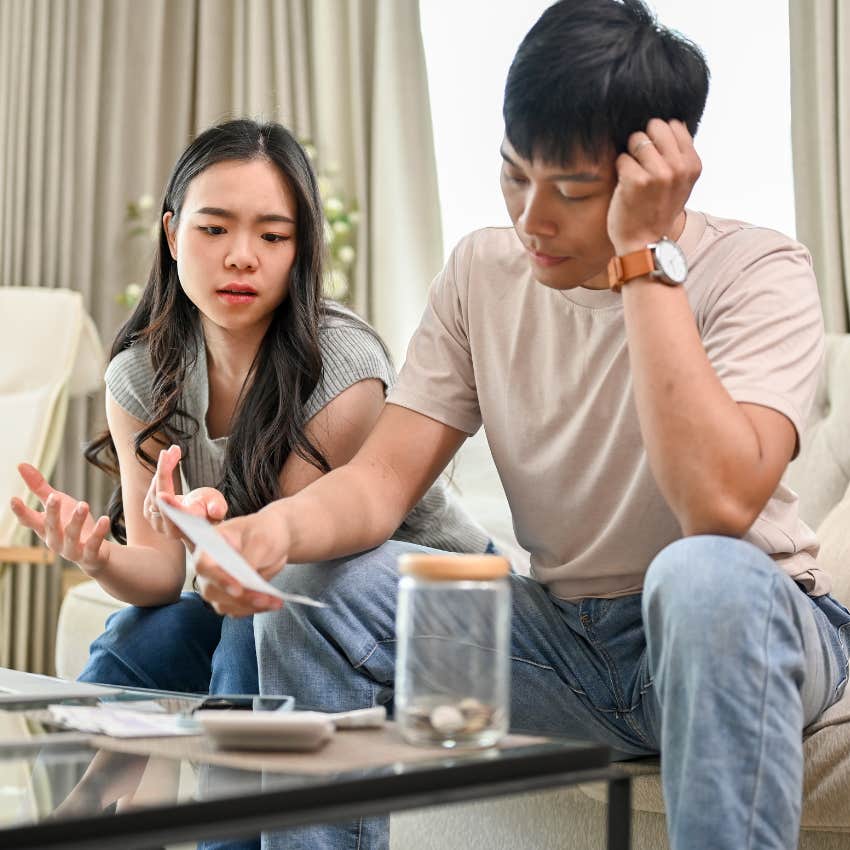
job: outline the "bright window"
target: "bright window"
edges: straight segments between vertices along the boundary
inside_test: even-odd
[[[661,22],[686,34],[704,50],[712,73],[708,103],[696,143],[705,168],[688,205],[717,215],[749,221],[795,235],[790,120],[789,42],[787,0],[655,0],[653,5]],[[502,136],[501,105],[504,83],[511,58],[525,33],[549,3],[537,0],[419,0],[429,80],[446,254],[465,233],[483,226],[508,223],[497,181],[500,164],[498,149]]]

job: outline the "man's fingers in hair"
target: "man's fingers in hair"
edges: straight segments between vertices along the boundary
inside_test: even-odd
[[[646,133],[652,142],[654,149],[666,159],[678,160],[681,152],[677,141],[668,122],[658,119],[651,119],[647,126]]]
[[[691,175],[695,180],[701,174],[702,164],[693,142],[693,138],[684,122],[677,120],[672,120],[669,124],[671,132],[676,140],[680,151]]]
[[[626,185],[642,188],[646,187],[649,183],[651,178],[649,174],[635,158],[628,154],[620,154],[615,161],[615,166],[619,183]]]

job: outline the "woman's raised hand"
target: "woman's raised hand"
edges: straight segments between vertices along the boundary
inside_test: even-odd
[[[34,531],[53,552],[70,561],[76,562],[85,573],[93,577],[108,564],[111,544],[105,539],[110,527],[109,517],[102,516],[96,521],[91,517],[89,505],[53,488],[35,466],[23,463],[17,467],[28,489],[41,501],[44,512],[30,508],[16,496],[11,499],[11,508],[20,524]]]
[[[196,488],[184,496],[176,496],[174,486],[174,473],[181,458],[181,449],[173,444],[169,449],[161,451],[158,458],[157,467],[144,501],[143,513],[150,525],[158,532],[174,539],[183,539],[182,532],[160,512],[158,500],[161,496],[170,497],[185,511],[214,523],[222,521],[227,516],[228,506],[224,495],[214,487]]]

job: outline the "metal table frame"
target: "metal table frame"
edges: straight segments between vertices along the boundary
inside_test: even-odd
[[[55,848],[72,846],[78,850],[97,850],[119,846],[124,850],[138,850],[161,844],[204,839],[255,835],[261,832],[452,803],[465,802],[598,781],[608,783],[608,850],[631,850],[631,776],[610,765],[610,750],[602,745],[573,750],[539,750],[516,758],[434,765],[388,775],[368,775],[283,789],[267,790],[248,796],[225,797],[135,810],[113,815],[49,821],[0,831],[0,845],[12,848]]]

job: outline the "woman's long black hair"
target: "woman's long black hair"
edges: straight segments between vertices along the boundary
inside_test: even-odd
[[[227,446],[222,480],[217,485],[227,499],[230,517],[255,512],[279,497],[279,474],[290,451],[326,473],[330,468],[324,456],[304,433],[303,407],[323,375],[319,331],[323,315],[336,314],[358,321],[322,299],[324,254],[324,216],[316,179],[309,160],[299,142],[281,125],[238,119],[207,129],[188,146],[177,162],[166,187],[160,217],[169,210],[177,221],[190,183],[198,174],[216,163],[264,158],[275,165],[289,184],[297,200],[296,253],[290,275],[288,295],[277,308],[259,348],[239,404]],[[141,447],[150,438],[163,445],[178,444],[185,458],[199,424],[180,407],[186,374],[203,351],[197,351],[198,312],[182,288],[162,225],[155,258],[142,298],[112,344],[110,359],[133,344],[147,344],[154,375],[151,391],[151,418],[134,438],[135,455],[148,469],[155,470],[156,460]],[[112,475],[119,475],[117,454],[111,434],[107,431],[84,449],[87,460]],[[107,506],[113,536],[120,542],[127,543],[120,481]]]

